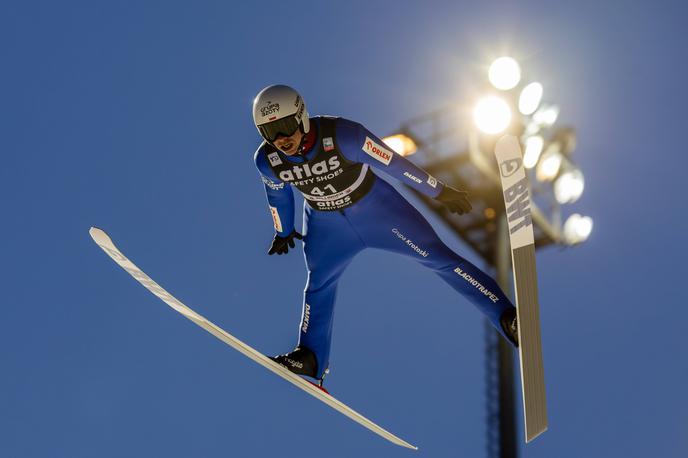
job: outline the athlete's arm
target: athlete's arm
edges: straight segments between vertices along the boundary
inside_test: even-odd
[[[392,150],[382,140],[360,124],[340,118],[337,125],[337,133],[341,150],[345,155],[350,154],[354,156],[349,159],[371,165],[383,171],[394,178],[410,186],[425,195],[438,200],[444,204],[453,212],[461,214],[468,212],[472,208],[466,192],[457,190],[444,184],[410,161]]]
[[[276,235],[283,238],[289,236],[294,230],[294,198],[291,186],[278,179],[271,170],[268,164],[262,146],[255,154],[254,159],[264,185],[265,191],[273,221]]]
[[[382,140],[360,124],[345,119],[339,118],[337,124],[337,136],[340,148],[347,158],[354,161],[368,164],[380,170],[417,190],[423,194],[433,198],[437,197],[444,186],[442,183],[404,157],[391,150]]]

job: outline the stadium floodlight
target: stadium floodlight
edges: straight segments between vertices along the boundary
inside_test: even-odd
[[[582,172],[578,168],[573,168],[564,172],[557,179],[554,184],[554,194],[556,199],[560,204],[573,203],[582,195],[584,188],[584,177]]]
[[[525,144],[525,149],[523,161],[524,167],[528,169],[532,169],[537,164],[543,149],[544,144],[544,140],[542,136],[538,135],[534,135],[527,138]]]
[[[478,102],[474,110],[474,120],[479,130],[487,134],[497,134],[503,131],[510,125],[512,116],[510,108],[506,101],[496,96],[487,96]]]
[[[517,61],[510,57],[505,56],[497,59],[491,64],[488,73],[489,80],[494,87],[500,90],[510,90],[517,86],[521,78],[521,70]]]
[[[566,242],[572,245],[584,242],[589,236],[592,230],[593,226],[592,218],[582,216],[576,213],[571,215],[564,224],[563,232]]]
[[[533,115],[533,121],[538,124],[542,126],[549,126],[553,125],[556,121],[558,117],[559,113],[559,107],[555,105],[542,105]]]
[[[518,104],[519,111],[524,115],[531,115],[536,111],[542,99],[543,93],[543,87],[541,83],[537,82],[533,82],[524,87],[520,94]]]
[[[530,122],[527,123],[525,128],[524,135],[528,136],[532,136],[537,134],[541,131],[541,126],[540,126],[531,119]]]
[[[559,173],[563,161],[563,157],[555,145],[550,145],[543,155],[537,166],[536,173],[537,179],[541,181],[551,181],[555,179]]]
[[[417,151],[418,147],[414,140],[410,137],[404,134],[394,134],[396,135],[389,136],[382,139],[384,143],[397,153],[403,156],[409,156],[413,154]]]
[[[551,141],[560,144],[560,149],[563,155],[568,156],[575,150],[577,142],[577,138],[575,129],[571,127],[562,127],[554,133]]]

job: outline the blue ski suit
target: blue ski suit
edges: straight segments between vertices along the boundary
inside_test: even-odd
[[[371,167],[378,169],[432,198],[437,197],[444,185],[401,155],[396,154],[377,137],[360,124],[345,119],[320,116],[310,119],[311,129],[316,129],[317,140],[310,150],[301,155],[287,156],[266,142],[259,147],[254,158],[264,186],[277,235],[288,236],[294,229],[294,201],[292,187],[296,187],[304,196],[303,229],[304,233],[303,246],[308,274],[304,297],[298,346],[305,346],[315,353],[318,364],[318,378],[322,377],[328,367],[333,325],[333,314],[338,280],[355,255],[366,248],[378,248],[411,257],[433,271],[476,306],[504,336],[500,321],[501,313],[514,306],[492,278],[446,246],[423,216],[389,184],[372,172]]]

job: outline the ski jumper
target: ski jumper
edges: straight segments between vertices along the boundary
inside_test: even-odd
[[[322,377],[328,366],[333,326],[333,314],[338,280],[355,255],[365,248],[378,248],[411,257],[433,271],[476,306],[504,336],[500,321],[501,313],[514,306],[492,278],[446,246],[420,212],[389,184],[373,173],[372,168],[377,168],[429,197],[435,198],[445,185],[403,157],[393,152],[377,137],[360,124],[345,119],[322,116],[311,118],[311,129],[316,129],[317,140],[310,150],[300,155],[287,156],[265,141],[255,153],[255,161],[263,182],[277,235],[286,236],[294,230],[294,201],[292,187],[296,187],[304,195],[303,229],[304,233],[303,246],[308,274],[304,297],[298,346],[305,346],[315,353],[318,364],[318,377]]]

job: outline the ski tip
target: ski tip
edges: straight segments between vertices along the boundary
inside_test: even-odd
[[[496,154],[500,155],[503,154],[513,154],[516,152],[520,152],[520,145],[518,140],[515,136],[511,135],[505,135],[500,138],[496,144],[495,149]]]
[[[100,244],[104,242],[109,242],[111,243],[110,239],[106,233],[102,230],[94,226],[89,229],[89,233],[92,238],[96,243]]]
[[[396,436],[392,435],[393,436],[392,438],[388,437],[386,437],[388,440],[396,445],[412,450],[417,451],[420,449],[416,446],[411,444]]]

